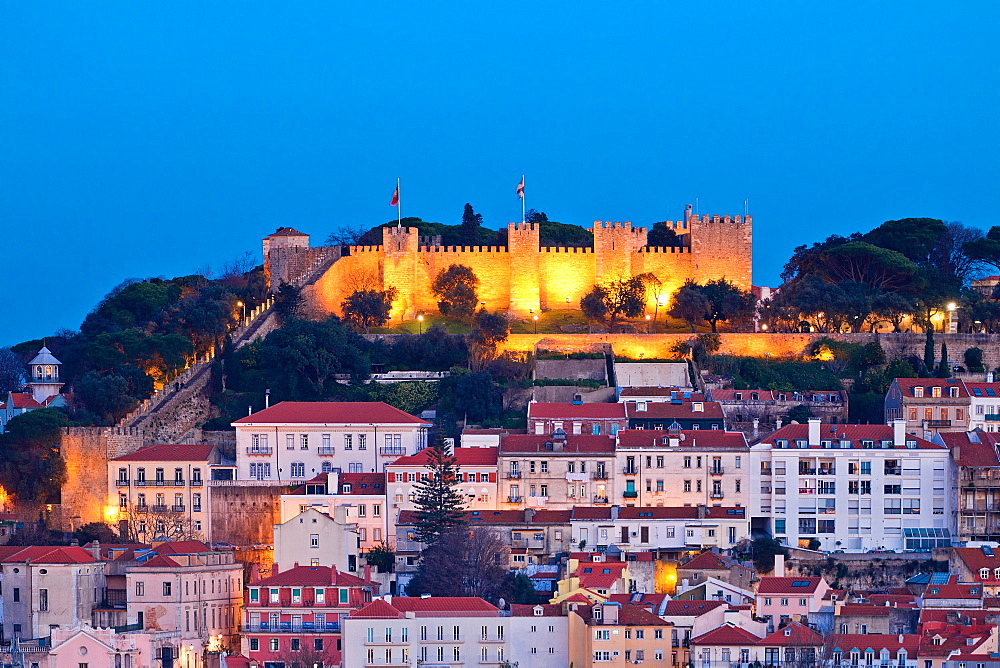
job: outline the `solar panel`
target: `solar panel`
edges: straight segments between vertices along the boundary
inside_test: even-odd
[[[949,573],[936,572],[931,575],[930,584],[947,584],[949,580]]]
[[[811,584],[811,582],[806,580],[798,580],[792,582],[791,585],[793,587],[809,587]]]
[[[973,394],[976,396],[983,396],[983,391],[979,388],[973,388]]]
[[[995,556],[994,552],[991,546],[984,545],[980,547],[982,551],[986,556],[992,557]]]
[[[996,393],[994,389],[992,388],[987,388],[986,392],[988,396],[995,397]]]

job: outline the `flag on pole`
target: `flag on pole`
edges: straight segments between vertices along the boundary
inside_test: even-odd
[[[517,187],[516,193],[520,199],[524,200],[524,176],[523,176]]]
[[[399,203],[399,185],[398,182],[391,199],[390,206],[397,206]]]

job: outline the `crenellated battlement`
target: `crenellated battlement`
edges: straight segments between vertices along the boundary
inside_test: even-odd
[[[640,253],[644,253],[679,254],[690,254],[691,249],[685,246],[667,246],[663,247],[649,246],[645,246],[637,250]]]
[[[389,237],[408,236],[413,235],[418,233],[418,228],[402,227],[383,227],[383,233]]]
[[[383,247],[379,245],[375,246],[349,246],[351,256],[352,255],[366,253],[382,253]]]
[[[508,231],[512,230],[524,232],[525,231],[534,231],[536,232],[540,230],[538,224],[534,223],[520,222],[522,223],[508,223]]]
[[[497,246],[447,246],[435,245],[433,246],[422,246],[418,248],[419,252],[436,253],[508,253],[507,247]]]
[[[594,250],[592,247],[543,247],[538,250],[543,253],[563,253],[565,254],[569,253],[580,254],[593,254]]]

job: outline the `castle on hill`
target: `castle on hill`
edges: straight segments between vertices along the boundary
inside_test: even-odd
[[[355,290],[396,288],[399,293],[392,310],[392,318],[410,318],[437,310],[437,299],[430,288],[435,276],[452,264],[468,265],[479,279],[479,297],[485,308],[522,317],[541,310],[578,309],[580,300],[597,283],[653,272],[664,284],[658,295],[650,295],[650,310],[659,302],[662,309],[673,294],[688,278],[700,283],[724,278],[745,290],[751,289],[752,245],[752,216],[696,216],[688,213],[684,220],[666,222],[677,235],[677,246],[648,246],[647,229],[624,222],[595,222],[591,228],[594,238],[593,247],[542,247],[537,223],[509,223],[506,246],[443,246],[426,237],[419,237],[417,228],[383,227],[381,246],[309,247],[309,236],[292,228],[282,228],[263,239],[264,268],[272,291],[282,283],[301,284],[310,273],[329,263],[322,275],[305,285],[302,294],[315,314],[340,314],[342,301]]]

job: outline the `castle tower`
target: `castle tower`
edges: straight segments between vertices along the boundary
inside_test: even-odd
[[[540,230],[537,223],[508,223],[508,251],[510,267],[510,311],[519,316],[525,316],[532,312],[538,313],[541,309],[540,273],[539,266]]]
[[[744,290],[750,290],[752,286],[752,216],[710,216],[691,216],[688,220],[688,228],[691,242],[692,264],[692,279],[699,283],[724,278]]]
[[[60,369],[61,363],[51,352],[47,347],[43,347],[29,363],[29,369],[31,378],[28,384],[31,389],[34,400],[43,404],[49,398],[60,394],[60,390],[64,383],[60,381]]]
[[[383,265],[382,272],[384,290],[394,286],[399,292],[391,312],[391,318],[399,317],[401,313],[406,318],[416,318],[417,291],[417,260],[419,245],[419,228],[383,227]]]
[[[632,264],[634,255],[647,244],[647,228],[641,227],[633,228],[630,222],[610,222],[595,221],[591,230],[594,236],[594,248],[596,267],[595,277],[597,282],[630,277],[633,273]]]
[[[262,243],[265,276],[268,285],[275,289],[282,280],[288,281],[288,277],[279,274],[272,279],[272,265],[270,251],[286,248],[308,248],[310,236],[289,227],[281,227],[271,234],[263,238]]]

